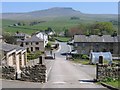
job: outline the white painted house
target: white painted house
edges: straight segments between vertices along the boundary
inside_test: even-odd
[[[35,35],[40,39],[44,41],[44,47],[47,45],[48,41],[48,35],[44,33],[40,32],[37,34]]]

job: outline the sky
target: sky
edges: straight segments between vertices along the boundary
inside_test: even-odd
[[[116,2],[2,2],[2,13],[13,12],[19,13],[22,12],[27,12],[39,10],[42,10],[55,7],[70,7],[78,11],[81,11],[82,13],[95,14],[118,14],[118,3]]]

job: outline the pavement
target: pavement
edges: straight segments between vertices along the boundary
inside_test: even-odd
[[[100,89],[100,90],[104,88],[105,90],[106,88],[99,84],[94,83],[93,80],[95,77],[95,70],[96,70],[94,66],[93,66],[78,64],[73,63],[65,59],[65,56],[62,56],[61,53],[67,52],[71,51],[69,50],[72,48],[65,43],[61,43],[60,41],[60,45],[61,49],[58,49],[60,50],[53,52],[56,53],[56,60],[55,58],[54,62],[50,60],[49,59],[47,63],[49,63],[47,67],[48,69],[49,76],[48,78],[48,82],[46,83],[40,84],[42,83],[27,82],[19,81],[3,80],[2,81],[2,87],[5,88],[95,88]]]

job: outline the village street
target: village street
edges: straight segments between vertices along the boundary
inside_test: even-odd
[[[93,82],[92,82],[95,77],[95,67],[93,66],[77,64],[75,64],[67,60],[66,61],[66,57],[61,55],[61,53],[68,52],[69,52],[71,48],[65,43],[59,43],[60,45],[60,49],[57,51],[55,51],[56,55],[56,59],[51,61],[53,62],[49,66],[50,69],[47,71],[49,72],[48,81],[47,83],[42,83],[44,84],[30,82],[16,81],[12,81],[2,80],[2,87],[5,88],[104,88],[104,87],[98,84],[96,84]]]
[[[67,58],[65,56],[61,56],[61,53],[69,52],[71,48],[65,43],[60,43],[61,50],[60,48],[59,52],[56,52],[56,59],[52,67],[52,69],[49,76],[48,81],[48,82],[44,84],[43,88],[105,88],[100,85],[95,84],[92,82],[95,77],[95,67],[91,66],[86,66],[79,64],[75,64],[65,59]],[[83,81],[89,81],[87,82],[81,82]]]

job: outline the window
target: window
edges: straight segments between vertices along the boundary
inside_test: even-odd
[[[35,47],[35,50],[39,50],[39,47]]]
[[[26,42],[26,45],[28,45],[28,42]]]
[[[33,47],[31,47],[31,51],[33,51]]]
[[[75,44],[76,48],[78,45],[76,42]]]
[[[85,47],[85,43],[84,44],[83,42],[82,47]]]
[[[29,52],[29,48],[27,48],[27,52]]]
[[[23,47],[23,42],[19,45],[22,47]]]
[[[40,42],[36,42],[36,45],[40,44],[38,43]]]

